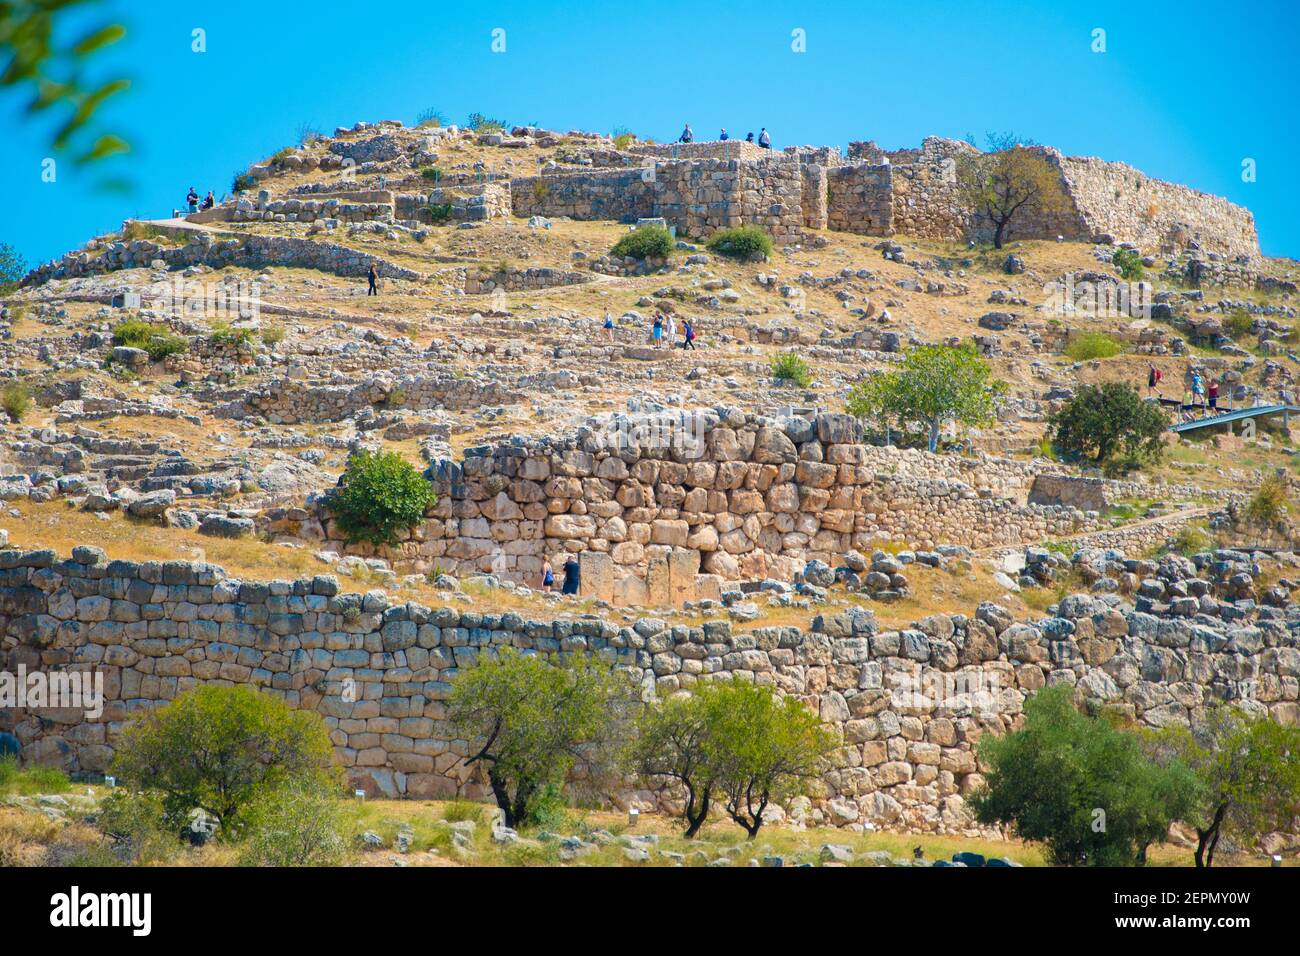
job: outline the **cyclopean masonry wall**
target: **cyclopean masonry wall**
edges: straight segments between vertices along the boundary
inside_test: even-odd
[[[685,627],[646,617],[627,627],[596,619],[528,621],[519,616],[390,603],[384,592],[342,594],[333,576],[260,583],[228,579],[219,567],[185,562],[107,561],[97,548],[80,547],[65,561],[52,551],[0,550],[0,667],[9,672],[97,672],[103,677],[105,706],[97,720],[78,710],[0,709],[0,727],[20,738],[23,760],[83,771],[105,771],[128,720],[201,683],[253,686],[324,718],[351,785],[378,796],[485,798],[486,788],[462,762],[469,746],[449,729],[445,702],[458,669],[509,646],[553,657],[562,653],[591,654],[627,670],[646,701],[732,674],[797,696],[844,737],[819,795],[786,808],[811,824],[888,826],[966,832],[973,825],[962,797],[983,783],[975,748],[981,735],[1014,727],[1026,697],[1047,684],[1075,684],[1084,697],[1111,704],[1151,727],[1185,721],[1212,700],[1229,700],[1289,723],[1297,721],[1300,655],[1290,613],[1270,606],[1216,618],[1117,610],[1085,594],[1065,598],[1057,616],[1032,624],[1016,623],[996,605],[981,605],[973,616],[937,613],[902,631],[882,631],[870,613],[857,609],[817,618],[808,632],[790,626],[735,632],[726,620]],[[1145,569],[1157,582],[1177,582],[1192,566],[1183,558],[1168,558]],[[673,794],[639,790],[630,781],[616,802],[671,805]]]
[[[467,449],[461,462],[441,460],[430,469],[440,496],[427,521],[398,546],[378,551],[397,566],[423,572],[439,567],[454,573],[488,572],[533,585],[539,579],[544,559],[580,553],[602,583],[589,592],[618,604],[660,605],[713,595],[722,580],[774,578],[791,580],[814,558],[835,566],[850,548],[868,553],[886,539],[922,549],[956,541],[974,548],[1033,543],[1097,528],[1101,519],[1072,507],[1028,504],[1030,489],[1043,464],[988,458],[966,458],[861,444],[861,425],[849,415],[827,414],[815,418],[762,418],[737,409],[711,409],[657,416],[613,416],[595,419],[570,438],[519,438]],[[270,515],[267,531],[319,541],[341,553],[372,553],[369,545],[348,546],[322,508],[307,520]]]

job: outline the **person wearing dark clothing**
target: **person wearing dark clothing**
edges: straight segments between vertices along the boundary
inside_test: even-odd
[[[198,211],[199,197],[195,188],[192,186],[187,194],[186,199],[189,213],[193,213]]]
[[[679,142],[684,143],[689,143],[693,142],[693,132],[689,124],[685,124],[684,130],[679,138]]]
[[[576,557],[570,557],[566,562],[564,566],[564,582],[562,588],[562,594],[569,595],[577,595],[579,590],[580,576],[579,563]]]
[[[724,127],[720,132],[719,139],[721,141],[725,141],[729,139],[729,136]]]
[[[375,265],[372,263],[369,268],[367,274],[369,286],[367,295],[377,295],[377,281],[378,275]]]
[[[1153,392],[1158,394],[1159,386],[1162,376],[1161,371],[1151,364],[1149,368],[1148,385],[1149,394]]]
[[[200,207],[204,210],[212,209],[215,205],[215,198],[212,191],[209,190]]]
[[[694,342],[695,336],[693,325],[690,320],[684,320],[683,330],[684,334],[683,349],[695,350]]]
[[[762,148],[769,149],[771,148],[771,139],[765,127],[761,129],[757,144]]]
[[[750,143],[754,143],[754,135],[752,131],[747,133],[745,142]]]

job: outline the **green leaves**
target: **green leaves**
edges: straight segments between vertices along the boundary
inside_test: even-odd
[[[1169,422],[1157,404],[1144,401],[1134,387],[1122,383],[1110,382],[1099,386],[1087,384],[1080,386],[1074,397],[1048,419],[1050,437],[1055,446],[1065,454],[1088,458],[1109,471],[1115,471],[1157,458],[1163,451],[1163,437]]]
[[[93,135],[89,128],[100,107],[111,97],[127,89],[130,83],[122,78],[112,79],[93,89],[82,86],[81,75],[87,61],[124,37],[127,31],[121,24],[110,23],[94,28],[67,46],[57,46],[55,36],[66,14],[77,14],[76,8],[88,6],[88,0],[22,0],[17,2],[0,3],[0,56],[9,58],[0,76],[0,87],[31,86],[33,92],[27,106],[28,114],[38,114],[58,105],[66,108],[70,115],[55,133],[51,146],[58,150],[70,149],[82,135],[91,135],[91,142],[74,155],[74,162],[90,164],[130,150],[125,141],[118,135],[106,132]]]
[[[437,497],[430,483],[410,464],[394,452],[373,453],[363,450],[350,458],[341,486],[328,497],[327,506],[334,515],[340,528],[350,540],[382,545],[397,543],[400,533],[424,521],[425,510],[436,503]]]
[[[846,407],[848,412],[858,417],[875,420],[883,428],[899,428],[904,431],[919,430],[926,433],[929,451],[935,451],[942,426],[953,421],[973,426],[986,425],[994,420],[996,400],[1006,389],[1006,383],[992,379],[990,369],[971,346],[930,345],[913,348],[898,369],[873,374],[852,388]]]

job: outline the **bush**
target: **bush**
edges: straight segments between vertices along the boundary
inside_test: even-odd
[[[481,113],[473,112],[467,118],[466,125],[469,129],[483,133],[504,131],[506,127],[505,121],[490,118]]]
[[[0,295],[8,295],[16,289],[19,282],[27,272],[27,264],[24,258],[15,247],[7,243],[0,243]]]
[[[434,128],[441,127],[446,125],[446,117],[441,111],[431,108],[422,111],[416,118],[416,125],[420,128]]]
[[[1189,556],[1211,550],[1215,545],[1214,540],[1204,528],[1196,525],[1185,525],[1174,537],[1172,543],[1173,550],[1185,556]]]
[[[613,133],[612,141],[615,148],[621,150],[628,148],[636,139],[635,135],[628,129],[620,127],[615,129]]]
[[[342,804],[338,798],[318,788],[288,786],[265,792],[248,809],[239,862],[247,866],[320,866],[337,864],[342,859],[347,843],[344,837],[345,824]]]
[[[6,756],[0,759],[0,794],[24,796],[64,793],[71,789],[71,783],[68,777],[63,771],[56,768],[36,765],[20,767],[15,756]]]
[[[251,344],[258,333],[256,329],[248,326],[237,327],[225,322],[216,322],[211,325],[210,341],[219,345],[233,344],[237,346]]]
[[[482,823],[484,805],[470,800],[457,799],[449,802],[444,806],[443,819],[449,823],[470,821],[476,823]]]
[[[232,192],[237,193],[244,191],[250,191],[257,188],[257,180],[251,175],[245,172],[238,172],[233,176],[232,185]]]
[[[453,205],[450,201],[445,203],[431,203],[427,206],[432,222],[436,223],[448,221],[452,218],[453,212]]]
[[[1265,477],[1258,488],[1245,505],[1243,515],[1247,522],[1260,528],[1272,528],[1284,524],[1289,510],[1289,482],[1286,476],[1275,472]]]
[[[1109,358],[1119,354],[1123,351],[1123,345],[1107,334],[1093,331],[1070,335],[1064,350],[1065,355],[1075,362]]]
[[[400,534],[421,522],[427,509],[436,503],[437,498],[432,486],[417,469],[396,453],[362,451],[350,458],[340,486],[328,497],[327,506],[350,541],[364,541],[374,544],[395,544]]]
[[[1119,249],[1112,255],[1112,262],[1123,279],[1130,281],[1138,281],[1143,278],[1144,272],[1140,255],[1135,250],[1127,249]]]
[[[262,326],[260,332],[261,341],[268,346],[273,346],[283,341],[286,334],[286,329],[283,323],[269,323]]]
[[[1048,858],[1056,865],[1130,866],[1143,862],[1148,845],[1166,840],[1170,824],[1191,812],[1197,790],[1196,780],[1186,765],[1173,759],[1163,766],[1145,756],[1140,738],[1114,727],[1109,721],[1081,713],[1072,703],[1073,688],[1065,684],[1043,689],[1025,703],[1023,728],[1001,737],[984,736],[979,743],[979,760],[986,769],[987,788],[971,797],[976,817],[983,824],[1014,824],[1020,838],[1046,843]]]
[[[423,179],[435,183],[441,180],[444,175],[440,167],[434,166],[428,166],[420,169],[420,174]]]
[[[772,359],[771,366],[772,375],[777,381],[790,382],[800,387],[807,387],[811,384],[812,378],[810,367],[795,351],[789,351],[778,355]]]
[[[1251,315],[1242,309],[1234,309],[1223,322],[1224,330],[1228,336],[1235,340],[1240,340],[1253,335],[1254,321]]]
[[[611,255],[618,257],[630,257],[642,260],[649,258],[665,259],[670,256],[675,246],[675,242],[669,230],[663,226],[651,225],[638,228],[624,235],[611,250]]]
[[[95,822],[98,828],[112,839],[116,850],[130,862],[137,864],[164,863],[174,856],[179,846],[176,829],[169,826],[162,795],[156,791],[137,791],[124,787],[117,787],[101,802]]]
[[[138,319],[127,319],[114,328],[112,336],[113,345],[131,347],[141,349],[148,353],[152,361],[159,361],[169,355],[185,352],[188,347],[187,339],[173,333],[165,326],[148,322]]]
[[[759,226],[750,225],[721,230],[715,233],[707,240],[706,247],[716,254],[743,261],[755,261],[768,258],[773,252],[773,244],[770,235]]]
[[[31,398],[26,386],[21,383],[14,382],[4,385],[0,391],[0,406],[13,422],[20,422],[30,409],[32,403]]]
[[[1080,386],[1074,397],[1048,419],[1049,434],[1056,447],[1066,454],[1090,459],[1099,466],[1113,471],[1136,466],[1144,461],[1157,459],[1164,450],[1163,438],[1169,422],[1158,405],[1143,400],[1135,388],[1126,384],[1111,382],[1099,386],[1087,384]]]
[[[117,751],[115,771],[124,784],[136,789],[159,792],[168,824],[177,829],[188,822],[191,811],[198,807],[217,819],[225,833],[235,833],[244,810],[268,792],[289,785],[326,787],[335,781],[331,767],[333,750],[323,719],[313,712],[290,709],[282,700],[247,687],[204,685],[183,693],[167,705],[137,718],[127,727]]]

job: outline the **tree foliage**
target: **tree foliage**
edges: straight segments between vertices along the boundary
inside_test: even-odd
[[[25,89],[31,93],[25,112],[33,117],[55,106],[65,109],[68,115],[54,133],[52,144],[56,151],[76,147],[75,161],[88,163],[130,150],[125,140],[109,132],[93,133],[90,124],[103,102],[130,87],[127,79],[115,78],[92,88],[82,84],[84,64],[101,50],[119,41],[127,33],[121,24],[106,22],[80,33],[70,42],[65,41],[66,25],[91,4],[86,0],[0,0],[0,88]]]
[[[972,796],[972,806],[980,823],[1014,825],[1021,838],[1045,843],[1051,861],[1058,865],[1128,866],[1144,862],[1147,846],[1164,840],[1171,822],[1186,815],[1195,799],[1196,781],[1186,764],[1172,759],[1162,764],[1148,758],[1137,735],[1121,731],[1106,720],[1081,713],[1072,703],[1073,688],[1061,685],[1044,689],[1026,702],[1024,727],[1002,737],[982,737],[979,750],[988,787]]]
[[[1143,279],[1144,271],[1140,255],[1136,250],[1120,248],[1112,255],[1112,262],[1123,279],[1130,281],[1137,281]]]
[[[531,803],[543,795],[548,787],[562,787],[575,768],[594,778],[608,763],[608,748],[632,698],[626,675],[579,653],[556,665],[536,655],[503,648],[496,657],[483,657],[457,674],[448,703],[452,725],[470,741],[471,755],[465,763],[482,765],[507,826],[514,827],[528,818]]]
[[[994,420],[996,400],[1006,389],[1006,383],[992,378],[991,370],[971,345],[939,345],[918,346],[908,352],[903,363],[895,369],[875,373],[851,388],[846,408],[851,415],[877,421],[882,428],[898,428],[906,433],[920,432],[926,435],[928,449],[935,452],[943,425],[953,421],[972,426],[986,425]]]
[[[665,259],[671,255],[676,242],[667,228],[657,225],[648,225],[639,227],[625,234],[611,249],[611,255],[618,257],[630,257],[643,260],[648,258]]]
[[[756,225],[749,225],[718,230],[708,240],[705,245],[709,250],[719,255],[745,262],[766,260],[772,254],[773,246],[772,239],[766,230]]]
[[[290,709],[281,699],[246,687],[202,685],[177,697],[172,702],[131,722],[116,753],[115,772],[127,786],[161,793],[168,820],[176,827],[187,821],[190,811],[198,807],[217,818],[228,833],[239,824],[241,811],[266,793],[289,784],[306,787],[329,787],[334,781],[332,762],[333,751],[323,719],[314,712]]]
[[[820,775],[826,758],[838,744],[836,736],[805,706],[794,697],[778,697],[773,689],[734,678],[729,681],[699,685],[692,695],[672,698],[642,714],[637,736],[629,751],[630,763],[641,776],[678,781],[685,792],[686,837],[694,837],[707,818],[712,805],[720,800],[727,814],[753,838],[761,828],[768,805],[800,790]]]
[[[400,533],[421,523],[427,509],[436,503],[437,496],[432,486],[416,468],[395,452],[374,453],[363,450],[351,457],[340,484],[328,497],[327,506],[350,541],[364,541],[374,544],[393,544],[398,540]]]
[[[27,262],[14,245],[0,242],[0,295],[8,295],[14,291],[20,281],[27,273]]]
[[[1163,436],[1169,424],[1164,412],[1157,404],[1144,401],[1136,389],[1124,383],[1109,382],[1099,385],[1083,384],[1064,406],[1048,418],[1049,436],[1054,445],[1065,454],[1086,458],[1111,471],[1133,466],[1159,457],[1163,450]]]
[[[1069,203],[1061,184],[1061,176],[1032,141],[1022,139],[1010,133],[997,134],[989,133],[988,151],[963,154],[957,162],[956,171],[959,190],[965,203],[994,227],[994,248],[1002,249],[1008,226],[1031,214],[1048,217],[1068,212]]]
[[[1197,867],[1212,867],[1215,853],[1224,835],[1239,844],[1251,845],[1269,831],[1289,829],[1300,813],[1300,728],[1282,725],[1267,716],[1251,716],[1224,704],[1211,709],[1205,721],[1190,729],[1176,724],[1150,736],[1151,751],[1162,764],[1181,763],[1190,767],[1199,784],[1194,804],[1184,818],[1195,827],[1199,838],[1194,856]]]

